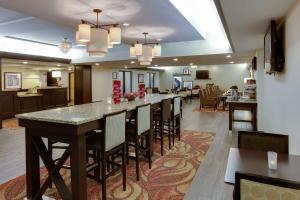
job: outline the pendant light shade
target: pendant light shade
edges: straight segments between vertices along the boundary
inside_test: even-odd
[[[91,31],[91,40],[88,45],[88,51],[90,56],[97,56],[101,57],[107,53],[108,51],[108,33],[106,30],[99,28],[92,28]]]
[[[130,57],[134,57],[135,59],[136,55],[136,49],[134,45],[133,44],[130,48]]]
[[[112,44],[110,39],[110,35],[109,33],[107,38],[108,42],[108,48],[113,48],[113,44]]]
[[[139,56],[138,60],[139,60],[141,65],[148,65],[152,62],[152,46],[148,45],[143,45],[142,48],[142,54],[143,55]],[[148,62],[149,64],[147,64]]]
[[[143,45],[139,43],[137,43],[134,45],[135,49],[135,55],[137,56],[141,56],[142,55]]]
[[[161,50],[162,52],[161,47],[161,45],[160,44],[156,44],[155,46],[154,44],[153,51],[153,55],[154,57],[158,57],[161,56]]]
[[[88,24],[79,24],[78,27],[78,41],[83,42],[90,42],[91,38],[91,26]]]
[[[86,46],[87,44],[88,43],[84,42],[79,41],[79,33],[80,32],[76,31],[76,42],[77,46]]]
[[[112,44],[120,44],[121,42],[121,28],[117,27],[112,27],[109,29],[110,35],[110,40]]]

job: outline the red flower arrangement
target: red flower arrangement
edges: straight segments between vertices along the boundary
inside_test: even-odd
[[[138,95],[138,93],[130,92],[132,93],[124,93],[123,97],[124,95],[124,99],[125,97],[128,101],[132,101],[135,100],[135,99]]]

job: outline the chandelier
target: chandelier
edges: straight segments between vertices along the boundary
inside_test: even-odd
[[[103,11],[99,9],[94,9],[93,12],[95,12],[97,16],[97,19],[96,24],[94,24],[90,22],[85,20],[81,20],[81,24],[78,25],[78,30],[76,33],[76,41],[77,45],[83,46],[87,46],[87,51],[89,54],[89,56],[99,57],[103,57],[107,54],[108,50],[108,48],[113,48],[114,43],[115,44],[120,44],[121,42],[121,30],[118,26],[118,24],[110,24],[100,25],[99,22],[99,14]]]
[[[150,65],[152,61],[153,57],[157,57],[161,56],[161,45],[158,43],[148,43],[147,41],[147,37],[148,33],[144,32],[146,33],[143,33],[145,40],[144,38],[144,43],[142,44],[138,42],[134,44],[131,45],[130,50],[130,57],[138,58],[138,60],[140,63],[140,65]]]
[[[65,54],[69,53],[72,47],[72,43],[70,41],[69,42],[67,38],[64,38],[64,39],[60,44],[58,47],[59,47],[61,52]]]

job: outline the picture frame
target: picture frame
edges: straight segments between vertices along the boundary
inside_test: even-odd
[[[114,80],[118,79],[118,73],[116,72],[112,72],[112,79]]]
[[[22,87],[22,73],[20,72],[4,72],[4,89],[7,90],[14,90],[21,89]]]
[[[138,74],[138,83],[144,83],[144,74]]]
[[[190,74],[190,72],[189,68],[184,68],[183,70],[183,74],[186,75]]]

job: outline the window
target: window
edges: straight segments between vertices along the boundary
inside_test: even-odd
[[[148,87],[150,88],[154,88],[155,86],[155,74],[156,73],[150,72],[147,73],[148,83]]]
[[[128,93],[132,92],[132,72],[130,71],[120,71],[119,74],[119,78],[121,82],[121,93]]]

